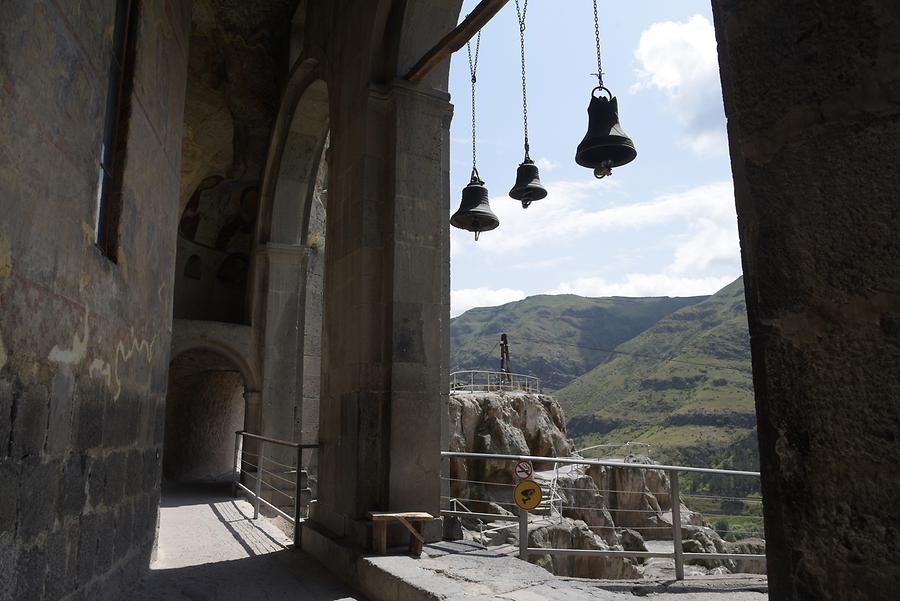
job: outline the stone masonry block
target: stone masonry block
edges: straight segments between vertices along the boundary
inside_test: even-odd
[[[74,587],[77,565],[78,537],[78,520],[73,520],[66,525],[52,533],[49,537],[46,552],[48,570],[45,587],[45,599],[50,600],[60,599]]]
[[[115,521],[116,515],[112,509],[106,509],[98,513],[99,524],[98,535],[99,541],[94,568],[94,575],[98,576],[106,573],[116,560],[114,552]]]
[[[14,536],[12,531],[0,531],[0,601],[15,601],[13,597],[16,578],[16,567],[20,550],[18,545],[14,543]]]
[[[48,393],[46,388],[42,386],[34,386],[18,394],[14,392],[13,403],[11,411],[13,426],[10,441],[10,456],[20,458],[39,456],[43,449],[46,433],[48,405]]]
[[[41,601],[44,597],[44,587],[47,570],[45,549],[41,543],[24,550],[19,556],[16,571],[16,582],[14,598],[18,601]]]
[[[120,505],[116,512],[115,519],[115,536],[114,551],[116,558],[121,558],[126,556],[131,550],[133,529],[134,513],[133,505],[130,501]]]
[[[19,481],[19,476],[21,467],[21,463],[8,459],[2,459],[0,462],[0,486],[0,534],[7,533],[12,534],[15,532],[16,524]]]
[[[143,467],[142,453],[137,449],[132,449],[128,451],[126,463],[126,475],[124,496],[129,497],[138,494],[142,480],[142,465]]]
[[[113,507],[120,502],[124,494],[126,475],[126,452],[116,452],[109,455],[105,462],[105,481],[103,499],[104,504],[108,507]]]
[[[159,485],[160,473],[160,459],[161,451],[156,448],[150,448],[143,451],[142,476],[141,492],[145,493],[155,488]]]
[[[105,462],[103,457],[93,457],[88,459],[87,464],[87,476],[88,480],[87,484],[88,498],[88,502],[91,507],[97,507],[102,503],[105,484]]]
[[[100,531],[100,521],[96,513],[89,513],[80,518],[80,529],[77,552],[76,569],[76,581],[79,586],[89,582],[93,576],[96,562]]]
[[[86,468],[87,456],[76,454],[72,454],[64,461],[62,477],[60,482],[59,507],[60,518],[67,516],[79,516],[84,507],[87,496]]]
[[[71,443],[74,388],[74,377],[70,370],[64,369],[56,373],[52,382],[49,409],[47,440],[46,448],[49,453],[58,454],[68,449]]]
[[[77,391],[76,396],[75,416],[76,438],[77,448],[85,450],[100,446],[103,436],[103,428],[104,404],[102,398],[98,398],[88,394],[84,391]]]
[[[23,462],[22,471],[19,488],[19,502],[17,536],[22,541],[29,541],[46,529],[52,526],[56,516],[55,512],[58,484],[60,478],[61,466],[59,462],[43,462],[37,458],[29,458]]]

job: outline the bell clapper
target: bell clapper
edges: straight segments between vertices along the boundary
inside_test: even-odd
[[[598,167],[594,169],[594,174],[595,178],[600,179],[612,175],[612,161],[606,160]]]

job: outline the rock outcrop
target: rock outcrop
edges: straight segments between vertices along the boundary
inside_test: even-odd
[[[682,547],[685,553],[735,553],[753,555],[765,555],[765,541],[758,538],[750,538],[732,542],[725,541],[712,529],[705,527],[689,527],[684,529]],[[745,573],[766,574],[766,561],[759,559],[722,559],[690,558],[686,563],[710,569],[724,568],[728,573]]]
[[[538,565],[559,576],[604,579],[637,579],[642,577],[635,561],[627,558],[586,556],[564,556],[547,554],[530,556],[529,561]],[[529,530],[529,547],[536,547],[562,549],[610,550],[622,550],[621,545],[610,545],[599,536],[593,533],[583,521],[563,518],[546,525]]]
[[[550,516],[529,523],[529,547],[549,548],[647,551],[645,540],[672,540],[672,504],[671,485],[667,472],[657,469],[648,457],[629,454],[623,467],[566,465],[554,471],[554,462],[536,462],[534,477],[547,494],[552,489],[556,496],[552,507],[543,505],[535,513]],[[575,450],[566,433],[563,411],[552,396],[520,392],[473,393],[452,391],[449,403],[449,451],[567,458]],[[469,511],[512,516],[512,488],[517,481],[512,460],[456,459],[450,461],[450,497],[459,499]],[[641,578],[644,571],[652,575],[670,568],[636,558],[546,555],[531,556],[529,560],[561,576],[612,579]],[[765,553],[765,542],[754,538],[729,544],[705,524],[702,515],[680,504],[684,551],[696,553]],[[482,527],[475,518],[453,519],[447,526],[451,537],[472,539],[489,546],[518,545],[518,528],[499,521]],[[691,570],[698,574],[739,572],[765,573],[765,561],[691,558]]]
[[[571,455],[574,448],[565,431],[565,418],[557,400],[547,395],[519,392],[502,392],[474,393],[453,391],[449,396],[449,451],[542,456],[550,457]],[[450,461],[451,495],[458,498],[510,501],[510,493],[506,485],[515,484],[514,466],[508,461],[454,459]],[[536,465],[535,469],[550,468],[552,464],[544,466]]]

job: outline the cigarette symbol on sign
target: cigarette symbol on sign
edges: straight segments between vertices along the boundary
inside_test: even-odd
[[[532,476],[533,472],[533,468],[532,464],[528,461],[521,461],[516,464],[515,473],[516,477],[522,480],[528,479]]]

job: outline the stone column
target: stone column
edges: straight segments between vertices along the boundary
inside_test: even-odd
[[[446,94],[399,83],[370,91],[355,107],[345,107],[343,120],[333,124],[328,208],[320,439],[324,445],[320,460],[319,499],[313,520],[318,528],[362,546],[366,542],[365,514],[372,510],[417,510],[439,514],[440,450],[447,401],[446,368],[448,362],[449,292],[449,180],[448,173],[450,105]]]
[[[895,599],[898,593],[897,544],[900,534],[895,507],[900,491],[900,177],[900,14],[896,0],[760,2],[713,0],[743,258],[757,408],[768,561],[770,597],[779,601]]]
[[[295,422],[301,418],[301,395],[303,343],[303,318],[306,296],[306,269],[309,250],[305,246],[270,243],[259,249],[265,255],[266,277],[265,323],[262,352],[263,394],[261,416],[261,434],[285,440],[295,440]]]

